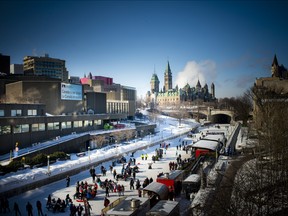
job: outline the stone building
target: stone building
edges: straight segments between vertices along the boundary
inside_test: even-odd
[[[253,90],[254,92],[254,109],[253,113],[255,121],[257,124],[257,126],[262,126],[264,122],[266,117],[263,117],[263,111],[267,112],[268,109],[271,109],[271,114],[276,114],[275,109],[279,109],[279,107],[285,106],[286,107],[288,106],[284,104],[287,103],[288,93],[288,71],[283,65],[279,65],[275,54],[271,67],[271,77],[267,77],[257,78],[255,81]],[[285,108],[286,111],[281,108],[281,112],[285,112],[287,113],[287,108]]]
[[[148,91],[146,98],[151,104],[162,106],[172,105],[172,106],[187,102],[192,104],[197,101],[204,102],[211,102],[216,100],[215,95],[215,86],[212,82],[210,89],[210,93],[207,83],[202,87],[199,80],[198,81],[196,87],[192,87],[187,83],[183,88],[179,88],[177,84],[175,88],[172,88],[172,74],[169,62],[168,61],[164,74],[164,84],[163,89],[160,90],[159,86],[160,82],[158,77],[156,73],[154,72],[150,81],[151,91]]]

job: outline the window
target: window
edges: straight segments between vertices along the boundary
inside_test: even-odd
[[[61,125],[61,129],[66,129],[67,127],[66,126],[66,122],[62,122]]]
[[[29,109],[28,112],[28,116],[36,116],[37,114],[37,110],[35,109]]]
[[[50,130],[59,130],[59,122],[51,122],[53,123],[48,123],[47,125],[47,129]]]
[[[11,110],[11,116],[21,116],[22,114],[22,110]]]
[[[66,122],[66,128],[72,128],[72,124],[70,120],[69,122]]]
[[[68,122],[62,122],[61,125],[61,129],[66,129],[71,128],[71,122],[70,121]]]
[[[75,129],[76,128],[81,127],[83,126],[83,122],[81,121],[74,121],[73,125]]]
[[[23,124],[21,125],[15,125],[13,128],[14,133],[22,133],[29,132],[29,124]]]
[[[39,131],[45,131],[45,123],[39,123]]]
[[[35,131],[45,131],[45,123],[35,123],[31,125],[31,128],[32,132]]]
[[[85,120],[84,123],[84,127],[92,126],[92,120]]]
[[[97,125],[101,125],[102,123],[102,121],[100,120],[94,120],[94,124]]]
[[[39,125],[37,122],[36,124],[32,124],[31,128],[32,132],[37,131],[39,131]]]
[[[10,134],[11,132],[11,127],[9,126],[0,126],[0,134]]]
[[[0,110],[0,116],[5,116],[5,114],[4,110]]]

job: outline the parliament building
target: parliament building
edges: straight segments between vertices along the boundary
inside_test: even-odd
[[[203,88],[198,80],[196,87],[192,87],[187,83],[183,88],[179,88],[177,84],[175,88],[172,88],[172,74],[169,62],[168,61],[164,76],[164,85],[161,90],[159,87],[160,82],[156,73],[153,73],[150,83],[151,91],[148,91],[146,97],[149,102],[154,105],[159,106],[176,106],[182,104],[188,103],[192,105],[196,102],[212,102],[216,101],[215,94],[215,87],[213,82],[211,85],[210,92],[207,84],[206,83]]]

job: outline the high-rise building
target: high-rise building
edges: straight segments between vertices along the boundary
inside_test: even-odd
[[[10,56],[8,56],[0,54],[0,73],[1,73],[9,75],[10,73]]]
[[[68,82],[68,72],[65,65],[65,60],[58,59],[49,57],[46,53],[44,57],[42,57],[28,56],[24,57],[23,63],[24,67],[23,67],[25,76],[26,75],[45,76],[52,78],[60,79],[61,81]]]
[[[24,73],[23,68],[23,64],[11,64],[10,67],[10,73],[13,74],[23,74]]]

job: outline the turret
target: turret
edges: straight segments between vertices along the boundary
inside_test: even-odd
[[[211,85],[211,92],[212,98],[215,98],[215,87],[213,82]]]
[[[275,53],[274,57],[271,67],[272,77],[278,77],[280,76],[279,72],[279,68],[278,61]]]
[[[154,93],[158,93],[159,91],[159,84],[160,82],[156,73],[155,72],[152,76],[150,83],[151,87],[151,92]]]
[[[198,80],[196,87],[196,91],[199,92],[201,91],[201,85],[199,79]]]

